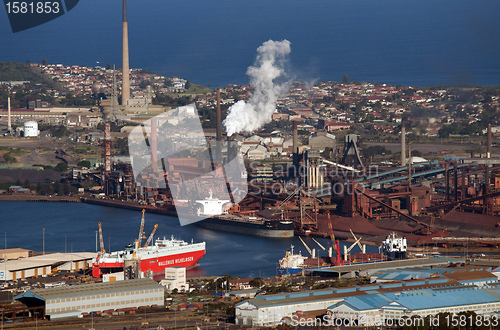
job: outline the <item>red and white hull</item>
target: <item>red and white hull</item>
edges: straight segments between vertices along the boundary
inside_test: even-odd
[[[184,241],[171,238],[170,240],[164,239],[157,239],[153,246],[109,253],[99,253],[93,260],[93,268],[92,273],[94,277],[98,278],[104,274],[123,271],[125,260],[134,259],[138,261],[139,269],[141,276],[152,273],[153,274],[162,272],[169,267],[184,267],[188,268],[196,266],[198,262],[205,254],[205,242],[197,243],[188,243]]]

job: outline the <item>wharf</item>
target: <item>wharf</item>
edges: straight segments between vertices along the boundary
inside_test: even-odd
[[[139,204],[135,202],[130,201],[126,201],[114,199],[105,199],[85,197],[81,197],[79,201],[86,203],[104,206],[114,207],[119,208],[142,211],[144,209],[146,212],[176,217],[177,215],[175,208],[159,208],[154,206],[148,205]]]
[[[80,203],[80,198],[71,196],[47,196],[43,195],[21,194],[14,194],[10,195],[8,194],[6,195],[0,195],[0,201],[17,201],[40,202],[57,202],[76,203]]]
[[[349,264],[349,265],[310,269],[315,275],[330,276],[334,274],[338,275],[339,277],[345,274],[351,274],[358,273],[360,276],[372,274],[380,270],[402,268],[425,267],[432,267],[446,265],[453,263],[463,263],[465,259],[452,257],[432,257],[428,258],[424,258],[406,259],[389,261],[385,261],[369,263]]]

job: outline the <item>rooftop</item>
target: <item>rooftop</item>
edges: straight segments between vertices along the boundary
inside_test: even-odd
[[[102,294],[122,292],[127,292],[139,290],[159,289],[164,288],[154,280],[147,278],[143,278],[139,279],[135,279],[124,281],[105,282],[76,285],[70,286],[56,287],[40,289],[35,289],[27,291],[15,297],[14,299],[19,300],[25,298],[36,298],[45,301],[51,299],[68,298]]]

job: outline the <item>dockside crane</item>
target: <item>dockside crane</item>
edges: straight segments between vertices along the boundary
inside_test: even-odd
[[[355,240],[355,241],[348,249],[347,246],[344,246],[344,260],[347,261],[348,255],[357,244],[363,254],[364,252],[365,254],[365,248],[360,242],[362,238],[362,237],[357,238],[351,229],[350,230],[350,231]]]
[[[144,215],[145,213],[145,209],[143,209],[142,212],[142,216],[140,226],[139,235],[137,240],[136,241],[136,248],[140,248],[141,247],[142,239],[144,239],[146,238],[144,234],[144,228],[145,220]]]
[[[316,257],[315,254],[315,249],[310,249],[303,239],[299,236],[298,236],[301,241],[313,259],[314,258]]]
[[[101,254],[105,254],[105,249],[103,239],[101,223],[102,222],[98,222],[99,231],[99,235],[100,245]]]
[[[331,242],[336,254],[336,266],[342,265],[344,264],[340,254],[339,240],[336,240],[335,238],[333,229],[330,217],[330,213],[329,211],[327,212],[328,218],[328,225],[330,233]]]
[[[153,229],[151,233],[144,246],[144,248],[147,248],[152,241],[153,239],[154,234],[158,226],[158,224],[155,224]]]

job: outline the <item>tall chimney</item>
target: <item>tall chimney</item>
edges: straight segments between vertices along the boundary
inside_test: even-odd
[[[216,118],[216,140],[218,141],[222,141],[222,123],[221,116],[220,97],[220,89],[217,89],[217,99]]]
[[[129,70],[129,61],[128,38],[128,33],[127,10],[127,1],[123,0],[123,8],[122,31],[123,38],[122,43],[122,75],[123,79],[122,84],[122,105],[126,106],[127,101],[130,97],[130,93]]]
[[[487,131],[487,157],[488,159],[491,158],[492,144],[492,133],[491,124],[488,124]]]
[[[108,121],[106,124],[105,122],[104,141],[104,152],[105,172],[105,177],[107,178],[111,172],[112,167],[111,162],[111,141],[110,124]]]
[[[301,181],[300,174],[299,165],[298,144],[298,142],[297,121],[292,121],[293,138],[292,149],[293,147],[292,155],[293,169],[293,173],[290,174],[297,179],[297,185],[300,185],[300,179]]]
[[[292,121],[293,135],[293,154],[297,154],[298,152],[297,147],[298,149],[298,138],[297,125],[297,121]]]
[[[405,121],[406,120],[402,119],[401,124],[401,165],[402,167],[406,166],[406,152],[405,129]]]
[[[12,131],[11,118],[11,105],[10,94],[8,97],[8,131],[10,132]]]
[[[152,171],[155,172],[157,171],[157,120],[153,118],[151,120],[151,153]]]

